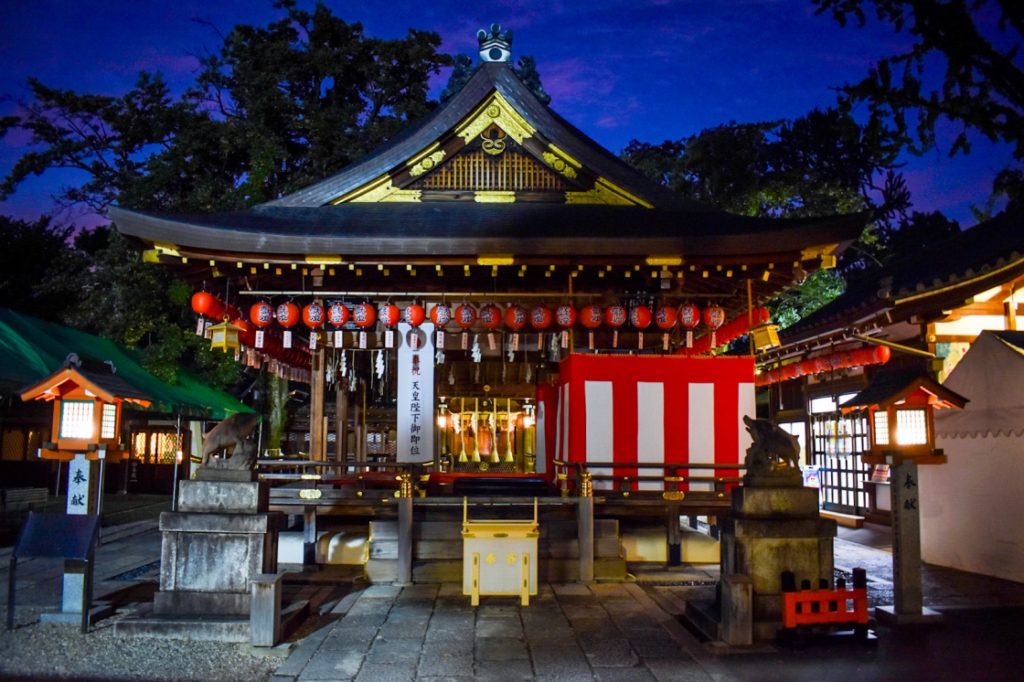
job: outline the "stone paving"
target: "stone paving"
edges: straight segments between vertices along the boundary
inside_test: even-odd
[[[402,680],[608,680],[713,680],[697,661],[693,651],[696,641],[653,603],[640,587],[634,584],[542,584],[528,607],[521,607],[516,597],[482,597],[480,607],[473,608],[458,584],[415,584],[406,587],[375,585],[350,595],[334,610],[342,618],[301,641],[272,679],[276,682]]]

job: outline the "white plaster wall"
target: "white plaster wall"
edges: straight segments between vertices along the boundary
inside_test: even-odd
[[[950,460],[945,464],[919,467],[921,540],[922,559],[927,563],[983,574],[1024,583],[1024,437],[937,438],[936,445],[944,450]]]

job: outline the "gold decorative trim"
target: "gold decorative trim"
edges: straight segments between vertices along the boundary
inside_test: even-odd
[[[557,172],[570,179],[574,179],[578,176],[576,170],[563,159],[554,153],[549,151],[542,152],[542,157],[547,164]]]
[[[510,136],[518,143],[522,145],[524,139],[531,137],[536,133],[536,129],[527,122],[508,102],[500,93],[496,92],[479,106],[461,123],[455,129],[455,134],[459,136],[468,144],[483,132],[491,123],[495,124]]]
[[[499,191],[478,191],[474,193],[474,201],[478,203],[513,203],[517,200],[515,191]]]
[[[425,156],[416,162],[412,163],[408,173],[413,177],[417,177],[437,166],[445,157],[447,153],[443,150],[437,150]]]
[[[651,204],[608,181],[603,178],[598,178],[595,182],[593,189],[587,191],[569,192],[565,194],[567,204],[600,204],[626,206],[641,206],[645,208],[654,208]]]
[[[159,242],[154,242],[153,247],[159,254],[180,257],[181,255],[177,246],[172,244]]]
[[[361,187],[333,201],[332,204],[349,203],[398,202],[419,202],[421,198],[421,190],[406,190],[396,188],[389,176],[385,175],[376,180]]]
[[[322,495],[322,491],[318,489],[314,488],[312,489],[303,489],[299,491],[298,495],[300,499],[309,500],[313,500],[320,499]]]

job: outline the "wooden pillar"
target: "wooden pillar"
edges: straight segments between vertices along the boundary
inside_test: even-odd
[[[411,474],[405,472],[401,477],[401,481],[398,501],[398,554],[396,582],[400,584],[410,584],[412,580],[413,550],[413,495]]]
[[[316,565],[316,548],[318,540],[317,517],[317,508],[314,506],[306,506],[303,510],[304,521],[303,532],[303,565]]]
[[[579,556],[579,582],[584,583],[592,583],[594,579],[594,501],[592,489],[591,473],[583,473],[580,495],[578,499],[577,515]]]
[[[336,382],[335,407],[336,431],[335,461],[343,464],[346,460],[347,454],[346,449],[347,445],[348,423],[348,379],[341,379]]]
[[[1016,319],[1017,315],[1017,306],[1014,301],[1015,286],[1012,282],[1009,287],[1009,296],[1007,300],[1004,304],[1004,309],[1006,320],[1006,329],[1010,331],[1016,331],[1017,329]]]
[[[310,460],[324,461],[326,452],[326,436],[324,427],[325,405],[325,351],[322,346],[318,346],[311,355],[310,402]]]
[[[356,462],[363,464],[367,461],[366,441],[367,437],[366,411],[367,391],[366,381],[359,380],[359,403],[356,409],[356,429],[355,433],[356,437]]]
[[[666,520],[667,526],[667,562],[668,566],[680,566],[682,562],[681,559],[681,540],[680,519],[678,503],[672,502],[668,504],[668,516]]]

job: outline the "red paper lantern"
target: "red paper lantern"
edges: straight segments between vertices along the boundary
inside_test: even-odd
[[[688,330],[692,330],[699,325],[701,314],[699,309],[694,303],[687,303],[680,305],[678,311],[678,321],[681,327]]]
[[[588,329],[595,329],[600,326],[604,318],[604,314],[602,308],[597,305],[589,305],[582,308],[579,313],[579,318],[582,325]]]
[[[312,329],[317,329],[323,326],[325,319],[325,314],[323,306],[317,302],[313,302],[304,306],[302,313],[303,322],[308,327]]]
[[[506,309],[504,317],[506,326],[515,331],[519,331],[524,328],[528,320],[528,316],[525,310],[520,306],[516,304],[512,304]]]
[[[205,291],[199,291],[194,294],[191,299],[192,310],[198,314],[210,317],[217,317],[213,313],[214,309],[219,302],[217,298]]]
[[[380,306],[378,311],[378,315],[381,322],[385,327],[390,328],[398,324],[400,317],[400,312],[397,306],[391,303],[387,303]]]
[[[621,327],[628,320],[628,314],[626,308],[620,305],[613,305],[606,308],[604,312],[604,317],[605,321],[609,326],[614,328]]]
[[[531,324],[534,329],[541,330],[547,329],[552,324],[553,316],[551,309],[546,306],[540,305],[535,307],[531,310],[530,319]]]
[[[725,311],[721,306],[713,305],[705,309],[703,315],[703,322],[712,330],[716,330],[724,324],[725,320]]]
[[[661,305],[656,311],[654,317],[654,322],[659,329],[667,331],[671,329],[676,325],[678,318],[678,312],[676,308],[671,306]]]
[[[463,329],[469,329],[475,324],[477,317],[476,309],[471,305],[463,303],[457,306],[454,310],[454,318],[457,325]]]
[[[651,324],[652,318],[652,311],[647,305],[640,305],[633,308],[629,311],[629,318],[631,325],[638,329],[645,329]]]
[[[261,301],[252,305],[249,312],[250,321],[257,327],[262,328],[269,326],[273,320],[273,309],[271,305],[265,301]]]
[[[349,321],[350,315],[349,309],[343,303],[332,303],[327,310],[327,321],[334,327],[339,328],[343,326]]]
[[[363,329],[371,327],[376,323],[376,311],[372,304],[366,303],[361,303],[354,306],[352,310],[352,317],[354,324],[358,327]]]
[[[577,318],[577,313],[574,307],[568,304],[563,304],[556,308],[554,316],[556,324],[563,329],[571,328],[575,325]]]
[[[492,331],[500,327],[502,320],[502,313],[500,308],[493,304],[486,304],[480,308],[478,315],[481,326],[486,330]]]
[[[432,322],[438,327],[443,327],[451,320],[452,316],[451,308],[443,303],[434,306],[430,311],[429,315]]]
[[[423,306],[413,303],[405,307],[403,314],[404,321],[413,327],[418,327],[426,320],[426,314]]]
[[[289,302],[278,306],[276,310],[276,315],[278,323],[285,328],[289,328],[295,326],[299,320],[299,311],[298,306],[293,303]]]

